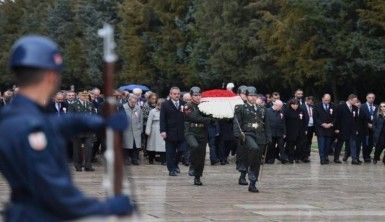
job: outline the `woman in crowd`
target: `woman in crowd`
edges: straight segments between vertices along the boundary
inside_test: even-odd
[[[160,109],[161,105],[164,101],[164,99],[158,99],[157,104],[156,102],[156,107],[149,112],[149,115],[147,121],[146,128],[145,132],[148,137],[147,144],[147,149],[149,160],[149,164],[153,164],[154,163],[155,155],[156,153],[160,153],[160,160],[163,166],[165,163],[165,142],[163,138],[161,137],[160,132]]]
[[[143,117],[141,109],[139,105],[137,104],[138,98],[135,94],[129,94],[128,102],[123,105],[124,112],[125,111],[129,121],[129,126],[127,130],[123,134],[123,144],[125,156],[125,161],[127,165],[129,156],[133,165],[139,165],[139,148],[141,148],[141,135],[143,127]]]
[[[155,93],[150,92],[148,95],[147,97],[146,95],[147,102],[143,105],[142,109],[143,117],[143,129],[145,130],[148,117],[151,110],[155,108],[158,100],[158,95]],[[143,153],[144,151],[144,156],[147,156],[148,154],[146,149],[147,145],[148,136],[143,131],[142,143]],[[145,94],[147,95],[147,93]]]
[[[382,102],[379,107],[379,110],[377,114],[374,118],[373,123],[374,138],[373,140],[375,144],[375,150],[373,162],[375,165],[380,159],[381,154],[385,147],[385,132],[384,128],[385,120],[385,102]],[[385,157],[384,155],[383,162],[385,165]]]
[[[151,93],[148,97],[147,101],[144,105],[142,109],[144,122],[145,124],[147,121],[147,119],[151,110],[155,108],[157,104],[158,99],[159,99],[157,94],[155,93]]]
[[[303,154],[302,150],[304,145],[306,133],[306,125],[305,116],[302,110],[299,106],[299,101],[296,99],[291,99],[288,103],[288,105],[284,112],[286,128],[286,148],[289,163],[293,163],[293,159],[297,163],[304,158],[300,156]]]

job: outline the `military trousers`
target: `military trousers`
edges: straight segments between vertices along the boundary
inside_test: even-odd
[[[265,147],[265,145],[263,144],[258,144],[255,137],[254,137],[250,135],[246,135],[245,138],[245,147],[247,150],[247,154],[248,168],[247,172],[248,174],[248,178],[250,182],[254,182],[258,181],[258,180],[260,169],[262,154]]]
[[[238,171],[242,173],[246,173],[248,168],[248,150],[243,140],[242,142],[240,138],[237,138],[236,141],[237,146],[236,153],[236,168]]]
[[[190,147],[190,155],[191,161],[190,168],[194,170],[194,176],[197,177],[201,177],[203,172],[205,162],[206,150],[207,142],[207,138],[206,136],[192,135],[187,135],[186,137],[186,141]]]
[[[83,137],[77,137],[73,139],[73,162],[75,167],[80,169],[83,165],[83,160],[84,162],[84,167],[87,168],[91,168],[92,166],[91,162],[92,156],[94,138],[91,136],[87,136]],[[83,143],[83,147],[82,149],[82,145]]]

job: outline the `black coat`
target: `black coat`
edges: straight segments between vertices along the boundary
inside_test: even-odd
[[[328,137],[332,137],[334,134],[334,127],[329,128],[325,128],[321,126],[322,124],[326,123],[330,123],[334,124],[335,120],[335,116],[336,108],[334,104],[329,104],[329,106],[327,110],[324,109],[323,103],[319,103],[314,106],[314,112],[313,116],[315,129],[317,136]]]
[[[370,112],[370,108],[367,103],[363,103],[360,108],[360,112],[362,115],[362,117],[364,117],[368,123],[372,123],[374,118],[376,115],[378,110],[378,106],[374,105],[373,106],[373,113]]]
[[[100,108],[101,110],[101,106],[104,104],[104,99],[102,98],[98,98],[93,100],[92,101],[92,102],[95,108],[99,110]]]
[[[364,136],[369,134],[369,129],[368,124],[369,122],[365,113],[361,111],[363,110],[361,109],[362,108],[358,109],[358,113],[357,124],[358,132],[360,135],[364,135]],[[371,123],[373,121],[369,119]]]
[[[272,137],[283,137],[285,134],[286,136],[286,130],[285,117],[282,111],[276,111],[272,108],[268,108],[266,112],[266,117],[269,119],[271,131],[272,133]]]
[[[222,139],[227,141],[235,139],[233,131],[234,126],[233,125],[233,119],[222,119],[218,121],[219,125],[219,135]]]
[[[341,131],[339,132],[343,139],[347,139],[351,136],[357,135],[358,131],[358,110],[356,106],[352,106],[352,111],[351,113],[346,103],[344,103],[337,106],[336,114],[335,119],[335,129]]]
[[[300,107],[296,110],[292,109],[289,105],[285,110],[284,112],[286,127],[286,140],[289,141],[295,141],[300,137],[305,137],[306,133],[305,134],[307,127],[307,123],[305,119],[304,112]]]
[[[373,120],[377,113],[378,107],[375,105],[373,105],[373,113],[370,112],[370,108],[367,103],[363,103],[360,108],[359,123],[359,133],[362,135],[368,135],[369,133],[372,129],[369,128],[368,124],[372,124],[373,122]]]
[[[179,101],[179,110],[177,109],[171,100],[167,100],[162,104],[160,112],[160,132],[166,132],[167,136],[165,140],[173,142],[179,142],[184,140],[184,132],[185,124],[184,126],[185,117],[183,112],[181,108],[185,106],[185,102],[181,101]]]
[[[373,124],[373,133],[374,131],[373,138],[374,144],[377,145],[379,144],[379,141],[381,133],[384,127],[385,119],[382,115],[376,115],[378,114],[374,115]]]
[[[57,110],[55,104],[55,103],[56,102],[52,101],[48,104],[47,109],[47,111],[50,113],[55,113],[59,115],[61,115],[69,111],[69,109],[68,111],[69,106],[67,102],[61,102],[60,105],[60,110]]]

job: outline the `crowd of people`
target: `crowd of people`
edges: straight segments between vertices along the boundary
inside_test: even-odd
[[[272,164],[277,160],[283,164],[304,163],[309,163],[314,134],[317,138],[320,161],[321,165],[330,164],[329,156],[333,156],[332,161],[337,164],[342,163],[340,156],[343,145],[346,145],[342,161],[347,161],[351,156],[351,164],[358,165],[362,163],[377,163],[385,146],[385,133],[383,129],[385,114],[385,102],[378,106],[374,104],[375,98],[374,93],[368,93],[365,102],[361,103],[355,94],[349,95],[346,101],[335,104],[331,102],[331,95],[325,93],[318,104],[313,96],[304,96],[304,91],[298,88],[290,100],[285,103],[281,101],[279,92],[264,95],[256,93],[256,105],[266,109],[266,116],[269,120],[271,139],[262,154],[264,163]],[[123,133],[123,143],[125,164],[138,165],[148,160],[148,164],[153,164],[157,161],[162,165],[166,165],[170,176],[177,176],[180,172],[178,163],[189,166],[194,157],[190,154],[192,149],[185,132],[187,122],[186,118],[187,104],[193,103],[191,92],[182,93],[178,87],[172,87],[167,98],[159,98],[158,94],[150,91],[144,92],[138,87],[130,92],[116,90],[114,94],[118,103],[118,110],[125,112],[130,122],[129,128]],[[228,157],[237,153],[239,140],[234,132],[235,124],[233,119],[214,119],[206,124],[205,135],[209,149],[211,165],[224,165],[229,164]],[[77,93],[73,91],[59,91],[51,101],[47,101],[47,111],[59,115],[74,112],[102,114],[104,99],[99,88],[95,88],[89,91],[82,91]],[[68,144],[69,154],[77,171],[94,171],[92,163],[100,160],[105,148],[102,134],[98,135],[90,132],[79,135]],[[17,92],[17,88],[3,92],[0,102],[1,107],[7,105]],[[237,93],[247,104],[247,87],[242,86],[237,89]],[[234,86],[230,83],[227,89],[232,91]],[[375,146],[374,157],[370,157]],[[144,158],[138,154],[143,150]],[[190,176],[195,174],[191,168]]]
[[[5,208],[5,221],[19,221],[27,218],[32,221],[48,221],[71,220],[93,215],[125,215],[133,213],[137,208],[127,195],[121,193],[120,184],[116,183],[112,196],[103,201],[87,197],[74,186],[66,161],[65,148],[67,147],[76,171],[94,171],[93,164],[107,150],[102,130],[106,127],[122,134],[125,164],[140,165],[147,159],[149,164],[153,164],[157,161],[166,166],[171,177],[180,175],[179,163],[190,167],[188,174],[194,177],[194,185],[202,185],[201,179],[204,169],[207,143],[210,148],[210,157],[211,165],[226,165],[230,155],[236,155],[236,168],[240,173],[238,185],[248,185],[249,192],[258,193],[257,184],[262,163],[272,164],[278,159],[282,164],[309,163],[310,159],[313,136],[317,136],[319,155],[321,165],[330,164],[329,156],[333,155],[334,164],[341,164],[340,155],[344,144],[345,146],[343,161],[347,161],[351,156],[351,164],[359,165],[363,162],[377,164],[385,147],[385,102],[375,105],[375,95],[368,92],[365,103],[361,103],[356,95],[352,94],[339,104],[332,104],[330,94],[324,94],[320,102],[311,96],[304,96],[303,90],[298,89],[287,103],[283,103],[278,92],[267,95],[258,94],[254,86],[239,86],[236,91],[241,101],[230,111],[234,114],[232,119],[216,118],[201,111],[199,107],[201,100],[201,89],[195,85],[185,94],[177,87],[172,87],[167,98],[162,99],[155,93],[136,88],[129,92],[116,90],[114,94],[117,112],[106,118],[101,117],[105,101],[99,88],[95,88],[89,91],[57,91],[60,83],[63,60],[56,43],[43,36],[24,36],[17,40],[11,50],[9,66],[13,73],[18,86],[4,92],[0,97],[0,171],[11,187],[10,203]],[[227,90],[234,91],[234,84],[228,84]],[[371,157],[375,146],[374,157]]]

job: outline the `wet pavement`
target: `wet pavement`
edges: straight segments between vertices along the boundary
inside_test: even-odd
[[[234,160],[230,159],[231,164],[224,166],[210,166],[207,161],[202,181],[204,185],[199,187],[193,185],[193,178],[187,175],[188,168],[181,165],[181,174],[176,177],[169,177],[165,166],[143,164],[139,166],[130,166],[135,184],[141,217],[134,220],[146,221],[251,221],[384,221],[385,215],[385,166],[380,161],[377,165],[367,164],[356,166],[349,163],[324,165],[319,164],[317,153],[312,152],[312,163],[304,164],[283,165],[279,163],[264,166],[259,188],[261,193],[254,194],[247,191],[247,186],[238,186],[238,174],[235,170]],[[81,189],[88,194],[102,198],[106,196],[101,186],[104,169],[100,164],[95,172],[74,172],[74,179]],[[9,190],[3,178],[0,178],[0,200],[2,207],[9,197]],[[132,221],[132,218],[121,218],[117,221]],[[101,221],[116,221],[113,217]],[[89,219],[85,221],[97,221],[94,219]]]

